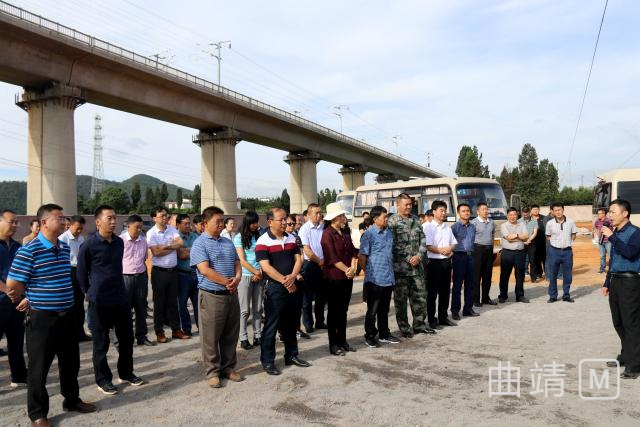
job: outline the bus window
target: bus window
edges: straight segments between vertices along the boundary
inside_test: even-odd
[[[473,217],[477,212],[477,206],[479,202],[486,202],[489,209],[489,216],[493,219],[506,219],[507,202],[502,189],[499,184],[491,183],[471,183],[467,184],[458,184],[456,188],[456,192],[458,204],[463,203],[470,205]]]
[[[373,190],[374,191],[368,191],[356,192],[355,201],[354,211],[353,215],[357,217],[361,217],[365,211],[370,211],[377,203],[377,191]]]
[[[623,181],[617,183],[617,197],[627,200],[630,203],[632,212],[629,214],[636,214],[640,213],[640,181]],[[609,206],[608,205],[601,205],[603,206]]]

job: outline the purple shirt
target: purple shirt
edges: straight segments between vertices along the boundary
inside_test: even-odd
[[[609,220],[605,217],[605,219],[604,220],[596,219],[594,223],[594,227],[597,231],[597,234],[600,239],[601,234],[601,230],[603,226],[605,226],[611,228],[611,225]],[[608,242],[608,238],[606,236],[602,236],[602,243],[606,243]]]
[[[148,249],[147,242],[142,233],[134,241],[126,230],[120,236],[124,243],[124,253],[122,261],[123,270],[123,274],[139,274],[145,272],[147,268],[145,262],[147,257]]]

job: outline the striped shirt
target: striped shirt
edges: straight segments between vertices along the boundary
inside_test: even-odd
[[[221,236],[215,237],[203,232],[194,242],[190,252],[190,265],[197,269],[198,284],[198,288],[207,291],[218,291],[227,290],[223,284],[216,283],[210,280],[202,274],[196,266],[203,262],[208,261],[209,267],[219,274],[226,278],[233,278],[235,275],[235,264],[240,261],[232,241]]]
[[[291,234],[285,233],[280,240],[269,230],[257,240],[255,252],[257,261],[268,261],[271,266],[281,274],[285,276],[291,274],[295,265],[296,259],[296,255],[300,254],[298,247],[296,243],[296,238]],[[275,279],[269,277],[265,274],[270,281]]]
[[[60,241],[55,245],[48,241],[40,232],[37,237],[18,250],[9,272],[8,278],[23,283],[25,287],[25,292],[31,308],[44,311],[65,311],[71,308],[74,302],[74,296],[71,279],[70,250],[68,245]]]

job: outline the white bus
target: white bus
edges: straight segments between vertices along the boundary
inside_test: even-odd
[[[496,234],[500,224],[506,220],[506,213],[508,206],[504,193],[499,183],[495,179],[468,177],[443,177],[418,179],[381,184],[365,185],[357,188],[355,192],[351,191],[340,193],[337,200],[345,206],[352,202],[351,208],[344,207],[352,216],[352,232],[355,237],[358,232],[358,227],[363,219],[363,213],[370,211],[375,205],[380,205],[386,208],[388,212],[395,213],[395,198],[401,193],[406,193],[414,199],[413,213],[416,215],[423,214],[431,208],[431,204],[438,199],[447,203],[448,222],[455,222],[457,218],[456,208],[459,203],[466,203],[470,205],[474,218],[478,202],[487,202],[490,217],[496,222]],[[500,250],[500,239],[494,239],[494,253]],[[519,204],[519,196],[513,195],[512,201]],[[353,243],[358,243],[356,238]]]
[[[630,202],[632,210],[630,219],[633,224],[640,225],[640,168],[634,169],[619,169],[608,172],[598,177],[598,182],[594,189],[593,210],[593,215],[597,214],[598,207],[608,209],[611,201],[620,198],[625,199]]]

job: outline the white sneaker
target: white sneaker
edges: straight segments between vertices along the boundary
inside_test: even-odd
[[[18,388],[27,387],[27,383],[23,382],[17,382],[19,383],[13,382],[11,382],[10,385],[10,387],[14,389]]]

